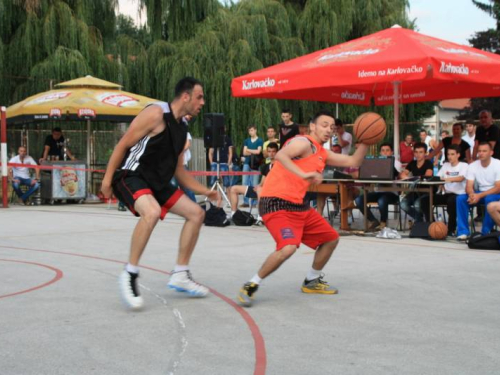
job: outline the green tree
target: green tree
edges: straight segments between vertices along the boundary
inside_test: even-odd
[[[473,47],[497,54],[500,54],[500,0],[490,0],[487,2],[472,0],[473,3],[480,9],[492,16],[496,21],[496,28],[483,31],[476,32],[469,41],[469,42]],[[496,97],[490,98],[471,98],[471,106],[462,111],[461,112],[459,118],[469,120],[477,119],[480,111],[484,109],[491,110],[494,118],[500,118],[500,98]]]

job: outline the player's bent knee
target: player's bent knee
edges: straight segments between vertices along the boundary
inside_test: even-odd
[[[189,213],[186,217],[187,220],[200,225],[200,227],[203,223],[205,218],[205,212],[200,206],[196,205]]]
[[[329,241],[324,243],[319,247],[324,246],[325,246],[329,248],[335,249],[337,246],[339,242],[339,239],[334,239],[336,240]]]
[[[285,260],[289,258],[296,252],[297,246],[293,245],[287,245],[278,251],[278,252],[281,257],[284,261]]]
[[[145,213],[141,213],[141,217],[147,222],[153,225],[155,225],[160,218],[161,212],[161,208],[158,206],[154,206],[150,207],[147,207],[149,208],[143,212]]]

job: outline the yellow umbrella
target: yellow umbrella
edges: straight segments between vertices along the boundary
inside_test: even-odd
[[[7,125],[47,120],[81,121],[98,121],[129,122],[147,105],[158,100],[127,92],[121,90],[121,85],[88,76],[57,84],[56,89],[34,95],[7,108]]]
[[[84,77],[61,83],[56,85],[56,89],[34,95],[7,108],[7,125],[53,120],[70,121],[87,121],[87,162],[90,166],[91,158],[90,151],[91,121],[130,122],[147,105],[158,101],[158,100],[120,90],[122,86],[117,84],[89,76]]]

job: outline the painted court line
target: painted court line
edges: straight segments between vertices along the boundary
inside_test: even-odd
[[[231,306],[238,312],[245,322],[250,330],[254,341],[255,353],[255,362],[254,375],[264,375],[266,372],[267,358],[264,338],[261,333],[259,327],[247,311],[226,296],[209,287],[208,288],[213,294]],[[125,264],[125,262],[113,259],[75,253],[62,252],[58,251],[8,246],[0,245],[0,248],[3,248],[13,250],[21,250],[72,256],[83,258],[93,259],[122,264]],[[171,273],[162,270],[147,266],[141,266],[142,268],[168,275]],[[34,263],[32,263],[49,268],[55,271],[59,271],[61,275],[55,281],[59,280],[62,276],[62,272],[52,267]],[[40,288],[46,285],[36,287],[36,289]]]

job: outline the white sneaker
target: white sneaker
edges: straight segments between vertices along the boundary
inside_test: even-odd
[[[465,241],[467,240],[469,236],[464,234],[463,235],[457,236],[456,240],[457,239],[459,241]]]
[[[188,293],[191,297],[204,297],[208,294],[209,290],[202,285],[194,281],[191,275],[190,271],[183,271],[179,272],[172,273],[168,286],[170,289],[174,289],[179,292],[184,292]]]
[[[139,276],[138,274],[130,273],[125,270],[123,270],[119,277],[119,286],[123,302],[131,309],[139,309],[143,306],[144,302],[142,297],[140,296],[138,283],[137,280]]]

